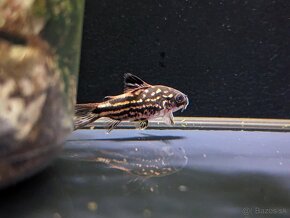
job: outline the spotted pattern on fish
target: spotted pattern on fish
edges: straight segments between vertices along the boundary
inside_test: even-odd
[[[179,91],[170,87],[159,85],[150,85],[139,78],[131,74],[125,74],[125,93],[117,96],[107,96],[105,101],[100,103],[78,104],[75,111],[75,129],[79,128],[88,124],[91,120],[93,121],[101,117],[111,118],[115,124],[110,126],[114,128],[119,122],[127,120],[132,121],[143,121],[153,119],[158,117],[162,117],[166,120],[170,119],[169,125],[173,123],[172,117],[172,112],[186,108],[188,104],[188,99],[186,95]],[[87,109],[87,118],[84,113]],[[86,124],[82,125],[82,120]]]

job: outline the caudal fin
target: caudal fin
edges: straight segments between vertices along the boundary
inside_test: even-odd
[[[93,122],[99,118],[98,114],[97,114],[93,112],[97,106],[97,104],[91,103],[87,104],[76,104],[75,108],[74,123],[74,129],[78,129],[83,127]]]

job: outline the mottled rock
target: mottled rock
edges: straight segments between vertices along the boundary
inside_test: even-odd
[[[57,53],[57,47],[61,46],[62,43],[55,45],[39,33],[45,30],[45,24],[49,17],[53,17],[51,11],[59,7],[66,10],[60,1],[50,4],[52,9],[44,9],[48,5],[47,1],[41,0],[36,1],[2,0],[0,3],[0,187],[25,177],[44,167],[55,155],[61,148],[61,144],[67,135],[72,129],[72,108],[74,104],[77,70],[78,60],[73,65],[70,63],[66,65],[60,62],[69,57]],[[78,59],[77,52],[72,62]],[[66,26],[63,26],[64,32],[66,32]],[[59,22],[54,24],[59,27]],[[82,16],[77,17],[81,20]],[[68,3],[71,1],[64,1]]]

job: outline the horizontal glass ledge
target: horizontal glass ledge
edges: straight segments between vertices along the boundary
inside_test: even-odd
[[[196,129],[219,130],[239,130],[274,131],[281,131],[290,132],[290,119],[266,119],[244,118],[228,118],[206,117],[174,117],[175,124],[172,126],[166,125],[161,118],[149,121],[148,129],[180,129],[189,130]],[[95,129],[106,128],[110,119],[102,118],[84,128],[89,129]],[[135,128],[134,123],[126,121],[122,121],[117,127],[117,129],[128,129]]]

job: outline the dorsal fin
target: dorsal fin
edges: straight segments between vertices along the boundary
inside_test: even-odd
[[[126,73],[125,75],[124,73],[124,92],[128,92],[138,88],[145,87],[147,87],[151,86],[151,85],[143,81],[143,80],[136,76],[130,73]]]

